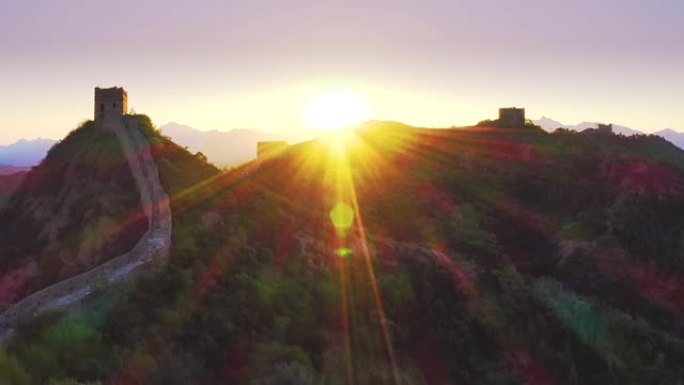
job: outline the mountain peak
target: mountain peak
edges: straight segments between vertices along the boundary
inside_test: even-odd
[[[22,183],[0,215],[0,222],[17,224],[0,228],[0,244],[4,245],[0,253],[0,267],[3,273],[22,271],[29,265],[39,266],[29,279],[0,297],[0,304],[54,282],[88,270],[105,261],[110,256],[122,253],[132,248],[147,226],[141,212],[140,199],[123,150],[114,134],[95,129],[93,122],[89,121],[56,144],[41,163],[29,171]],[[0,288],[4,281],[0,278]],[[81,229],[82,233],[73,229]],[[85,237],[87,241],[80,242]]]
[[[50,148],[57,143],[57,140],[39,138],[30,140],[25,139],[21,139],[9,145],[0,145],[0,164],[22,167],[29,167],[37,165],[45,156]]]
[[[226,131],[212,130],[206,131],[197,129],[190,126],[178,123],[169,123],[161,126],[160,130],[176,142],[188,148],[192,152],[202,152],[213,163],[220,166],[228,166],[238,164],[256,158],[256,142],[263,141],[282,140],[295,141],[299,138],[281,133],[272,133],[254,129],[242,128],[237,128]]]
[[[659,131],[655,132],[655,134],[660,136],[664,138],[680,148],[684,149],[684,132],[679,132],[670,128],[666,129]]]
[[[557,128],[562,127],[579,132],[596,127],[596,122],[584,121],[578,124],[572,125],[565,125],[553,119],[543,115],[540,119],[532,121],[547,131],[552,131]],[[667,128],[653,133],[662,137],[681,149],[684,149],[684,134],[670,128]],[[620,135],[629,136],[644,134],[644,132],[624,126],[613,124],[613,132]]]
[[[665,128],[665,129],[655,132],[655,134],[678,134],[679,132],[671,128]]]

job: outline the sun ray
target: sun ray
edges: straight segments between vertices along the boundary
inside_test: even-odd
[[[335,228],[339,245],[346,248],[345,243],[349,242],[349,235],[353,231],[356,238],[358,238],[372,294],[373,300],[380,323],[382,338],[389,361],[392,373],[392,377],[395,384],[400,384],[397,362],[392,340],[389,332],[387,318],[377,280],[361,214],[349,159],[351,155],[350,144],[355,143],[356,138],[353,132],[335,133],[328,143],[329,157],[328,171],[334,173],[335,193],[334,205],[330,211],[330,218]],[[342,288],[347,291],[347,286]]]

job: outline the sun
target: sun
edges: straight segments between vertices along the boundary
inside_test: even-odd
[[[370,114],[370,109],[368,103],[359,95],[353,92],[347,91],[329,91],[317,95],[310,99],[305,106],[303,112],[303,120],[307,127],[316,129],[333,130],[344,128],[369,120]]]

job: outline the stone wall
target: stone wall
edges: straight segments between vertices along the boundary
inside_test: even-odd
[[[90,270],[50,286],[30,295],[9,307],[4,313],[0,314],[0,343],[10,335],[15,324],[22,319],[34,316],[45,311],[69,306],[86,297],[93,288],[104,282],[119,282],[134,278],[152,268],[166,265],[170,251],[172,224],[172,216],[168,197],[161,184],[157,166],[151,153],[150,144],[140,131],[138,119],[133,116],[125,116],[118,121],[119,128],[114,130],[119,138],[141,198],[142,205],[149,222],[149,229],[132,250]]]

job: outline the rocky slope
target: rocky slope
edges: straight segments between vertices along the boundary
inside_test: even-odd
[[[141,131],[140,126],[148,121],[143,117],[135,116],[125,116],[117,126],[113,125],[116,136],[125,156],[129,168],[135,182],[135,187],[138,192],[148,229],[131,249],[91,268],[83,273],[71,276],[30,295],[15,303],[0,315],[0,334],[3,340],[9,337],[16,323],[24,319],[30,319],[47,311],[72,306],[85,298],[99,287],[129,281],[143,274],[164,269],[167,265],[171,239],[172,220],[168,197],[160,182],[158,169],[152,153],[150,143]]]
[[[27,171],[19,171],[6,175],[0,175],[0,211],[5,206],[10,197],[21,185],[23,181],[28,173]]]
[[[147,229],[147,222],[143,212],[138,192],[119,142],[113,134],[97,131],[90,122],[70,133],[71,134],[51,150],[41,164],[30,171],[21,187],[0,214],[0,242],[4,246],[0,250],[0,285],[3,289],[0,301],[5,305],[37,289],[88,270],[115,256],[131,249]]]

